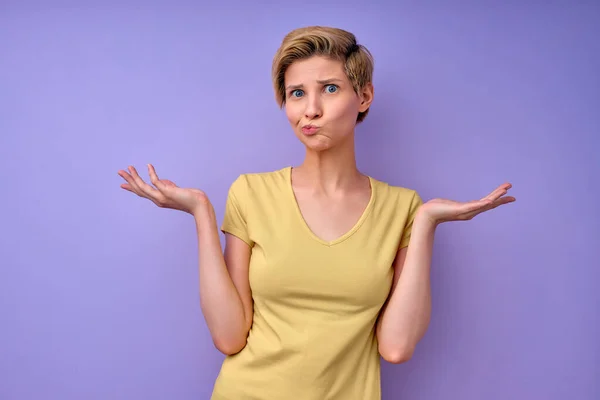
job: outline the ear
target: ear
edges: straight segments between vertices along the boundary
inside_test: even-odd
[[[365,112],[370,106],[373,100],[374,96],[374,88],[372,83],[367,83],[361,90],[358,94],[359,94],[360,103],[359,108],[359,112]]]

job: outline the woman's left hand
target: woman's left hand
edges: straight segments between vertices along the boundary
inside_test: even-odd
[[[480,200],[465,202],[461,202],[444,199],[434,199],[427,202],[420,207],[419,213],[427,218],[436,225],[444,222],[469,220],[481,213],[495,208],[501,205],[507,204],[517,200],[511,196],[505,196],[513,185],[506,183],[497,188],[488,195]]]

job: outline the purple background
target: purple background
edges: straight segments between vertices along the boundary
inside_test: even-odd
[[[599,2],[444,2],[381,4],[345,1],[343,6],[317,2],[222,2],[219,6],[171,2],[118,2],[34,4],[2,1],[0,5],[0,264],[0,400],[208,399],[223,356],[212,345],[199,305],[196,236],[191,216],[163,209],[120,189],[117,171],[132,163],[147,175],[143,165],[153,163],[161,177],[208,191],[221,221],[227,189],[239,173],[272,170],[301,162],[304,152],[275,103],[269,75],[271,59],[284,34],[294,28],[315,23],[351,29],[376,57],[376,98],[370,115],[357,131],[358,162],[363,171],[384,181],[417,189],[426,201],[436,196],[467,200],[481,197],[508,179],[518,202],[466,222],[441,225],[436,236],[433,272],[433,313],[430,328],[411,361],[398,366],[383,363],[383,399],[575,399],[600,399],[599,246],[600,98]]]

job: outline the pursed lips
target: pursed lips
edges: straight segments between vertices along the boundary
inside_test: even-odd
[[[306,125],[302,126],[302,132],[306,135],[314,135],[320,128],[320,127],[315,125],[309,124],[310,125]]]

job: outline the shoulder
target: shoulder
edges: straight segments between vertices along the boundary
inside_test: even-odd
[[[253,172],[240,174],[231,184],[230,191],[241,194],[247,195],[251,193],[255,194],[266,190],[271,191],[276,188],[285,188],[289,180],[289,166],[278,170],[265,172]]]
[[[420,195],[415,189],[397,185],[393,185],[383,181],[371,178],[377,192],[378,197],[383,200],[384,203],[395,203],[396,206],[399,203],[409,205],[413,203],[418,203],[422,202]]]
[[[286,167],[274,171],[246,173],[241,175],[247,182],[251,186],[259,185],[264,184],[282,184],[286,182],[289,178],[290,167]]]

